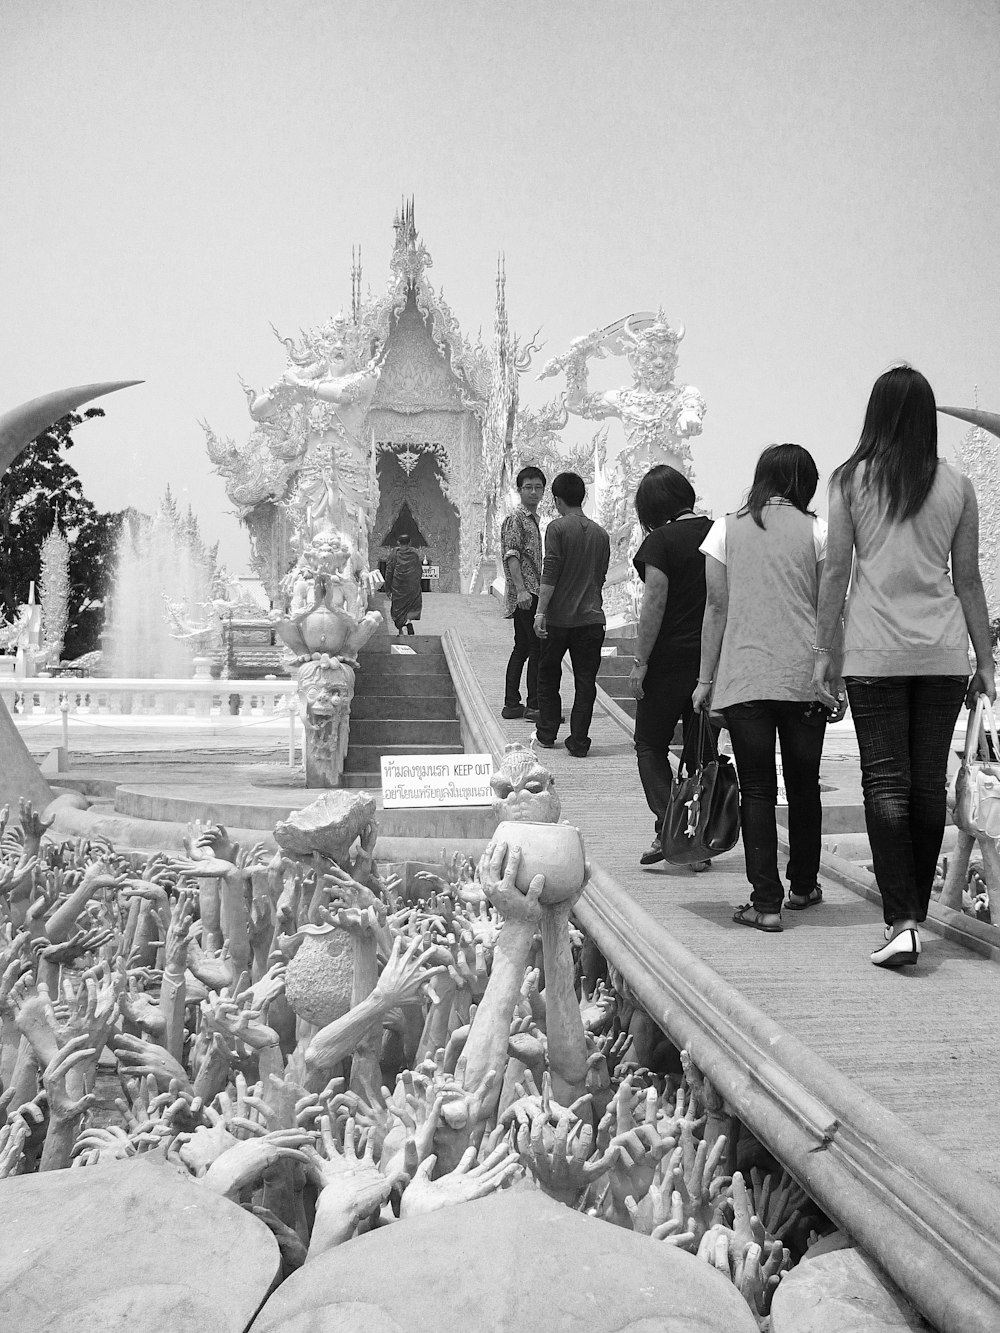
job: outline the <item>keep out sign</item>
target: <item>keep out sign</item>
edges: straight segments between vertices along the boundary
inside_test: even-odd
[[[489,779],[495,767],[490,754],[457,754],[423,755],[382,755],[381,760],[383,808],[451,806],[466,805],[474,806],[490,805],[495,797]]]

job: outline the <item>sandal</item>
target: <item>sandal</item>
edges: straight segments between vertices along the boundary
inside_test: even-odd
[[[771,915],[780,915],[780,913],[762,913],[756,910],[752,904],[746,904],[739,907],[733,914],[732,920],[736,923],[767,933],[780,933],[784,930],[780,923],[764,924],[764,917]]]
[[[823,899],[823,893],[821,888],[817,884],[802,901],[796,901],[790,896],[785,900],[784,907],[789,910],[804,910],[809,907],[822,903]]]

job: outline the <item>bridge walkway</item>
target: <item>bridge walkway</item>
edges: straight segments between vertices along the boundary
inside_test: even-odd
[[[873,968],[867,957],[880,938],[881,918],[878,908],[844,886],[826,879],[822,906],[799,914],[784,914],[784,934],[764,935],[731,922],[732,910],[749,896],[740,845],[701,875],[673,867],[640,868],[637,857],[650,843],[653,822],[643,798],[629,736],[599,708],[595,715],[590,756],[574,760],[561,745],[545,753],[561,798],[564,817],[582,828],[589,854],[654,918],[755,1005],[935,1145],[957,1157],[966,1166],[1000,1185],[1000,1042],[996,1039],[1000,1006],[1000,965],[927,931],[918,969],[895,973]],[[504,674],[512,636],[495,597],[425,596],[421,631],[438,634],[452,627],[459,633],[487,698],[496,701],[496,718],[509,739],[528,739],[530,723],[500,720]],[[824,779],[836,781],[846,767],[844,754],[833,754]]]

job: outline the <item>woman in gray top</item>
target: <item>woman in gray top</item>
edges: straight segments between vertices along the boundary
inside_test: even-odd
[[[707,604],[702,631],[699,679],[691,701],[696,711],[711,706],[723,714],[731,737],[740,784],[742,838],[752,901],[735,910],[735,922],[769,933],[780,932],[783,889],[779,872],[776,820],[776,739],[780,746],[788,801],[788,907],[798,911],[823,901],[817,880],[822,822],[819,775],[827,712],[814,698],[812,686],[812,650],[820,575],[825,552],[826,527],[809,509],[819,478],[812,456],[797,444],[772,445],[761,453],[745,506],[717,522],[700,548],[706,555]]]
[[[980,692],[995,700],[994,670],[986,604],[978,563],[978,506],[971,482],[938,457],[934,390],[920,373],[905,364],[883,374],[873,386],[858,447],[831,478],[828,553],[818,609],[814,679],[818,699],[830,702],[832,637],[842,615],[853,563],[853,579],[845,618],[843,670],[860,752],[866,823],[884,912],[885,942],[871,954],[871,961],[882,968],[916,964],[921,948],[918,925],[925,920],[945,823],[947,758],[962,701],[972,705]],[[968,645],[971,637],[977,665],[970,683]]]

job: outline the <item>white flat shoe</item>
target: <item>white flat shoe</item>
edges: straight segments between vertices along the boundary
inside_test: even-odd
[[[900,931],[883,946],[870,955],[872,963],[877,966],[887,968],[897,968],[916,964],[921,948],[919,934],[914,928],[908,928]]]

